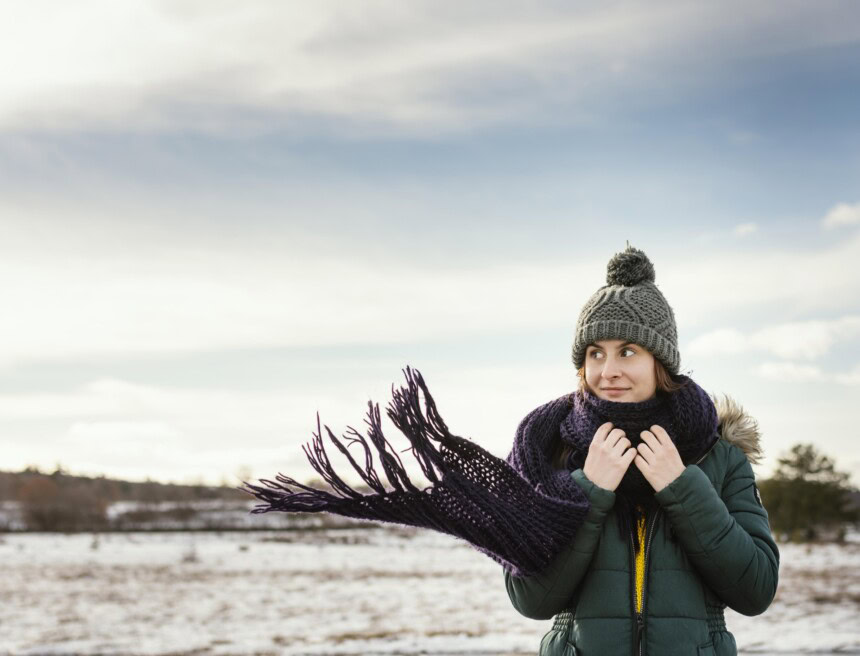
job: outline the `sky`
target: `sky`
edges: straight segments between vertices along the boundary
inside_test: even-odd
[[[711,393],[732,395],[760,424],[766,458],[756,473],[766,477],[792,444],[812,442],[860,485],[860,434],[853,421],[860,390],[860,6],[855,2],[446,2],[83,1],[4,3],[0,34],[0,282],[0,470],[36,467],[143,480],[237,484],[244,477],[311,476],[302,448],[321,421],[338,434],[363,425],[369,399],[385,407],[407,364],[421,371],[450,430],[505,458],[519,420],[531,409],[576,388],[569,348],[580,307],[605,281],[606,261],[628,243],[647,252],[677,319],[682,370]],[[387,423],[388,438],[406,449],[406,441]]]

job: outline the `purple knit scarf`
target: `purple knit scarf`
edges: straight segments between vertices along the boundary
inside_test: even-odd
[[[608,401],[582,390],[572,395],[573,407],[560,426],[560,436],[563,443],[573,447],[566,465],[571,470],[582,467],[591,441],[599,426],[608,421],[612,422],[614,428],[620,428],[635,448],[643,441],[640,434],[655,424],[665,429],[678,450],[682,461],[685,465],[695,462],[714,444],[718,420],[714,403],[704,390],[688,377],[675,375],[674,381],[683,387],[672,393],[659,392],[656,396],[646,401],[630,403]],[[634,518],[642,511],[648,511],[655,506],[653,489],[635,464],[631,464],[616,491],[616,513],[622,535],[629,531]]]
[[[471,441],[451,434],[441,417],[419,371],[407,367],[404,372],[408,384],[393,392],[386,413],[410,442],[412,452],[430,485],[420,489],[409,478],[397,452],[382,434],[378,404],[368,403],[366,437],[350,427],[341,441],[325,426],[328,438],[373,493],[365,495],[350,487],[335,473],[324,447],[318,416],[313,442],[303,447],[311,464],[333,491],[314,489],[280,473],[274,480],[262,479],[259,485],[245,483],[242,488],[262,501],[252,512],[328,512],[344,516],[428,528],[462,538],[519,576],[541,572],[558,553],[572,541],[589,508],[587,499],[566,468],[556,469],[551,460],[561,441],[574,447],[568,465],[580,468],[597,427],[608,420],[625,430],[630,441],[638,444],[640,431],[656,423],[664,427],[675,442],[685,464],[696,462],[717,440],[717,413],[708,395],[690,379],[680,376],[674,380],[686,383],[679,391],[640,403],[612,403],[581,392],[564,395],[533,410],[519,424],[512,449],[506,460],[499,459]],[[638,470],[631,466],[618,492],[625,495],[644,491]],[[348,446],[360,445],[362,465],[357,462]],[[381,466],[389,485],[385,487],[377,470]]]

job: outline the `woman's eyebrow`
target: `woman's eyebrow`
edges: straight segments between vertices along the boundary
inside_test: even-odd
[[[632,346],[636,345],[636,343],[628,341],[618,346],[616,349],[617,350],[628,347],[628,346]],[[590,345],[586,348],[597,350],[604,350],[603,348],[595,345]]]

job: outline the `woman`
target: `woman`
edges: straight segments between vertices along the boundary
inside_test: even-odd
[[[320,427],[305,451],[312,465],[330,486],[332,492],[311,488],[283,475],[244,488],[264,502],[253,511],[322,512],[428,528],[460,537],[503,565],[506,588],[515,609],[530,618],[556,620],[541,644],[541,655],[611,655],[736,654],[735,643],[722,618],[725,605],[745,614],[762,613],[775,595],[779,557],[756,488],[750,462],[759,456],[756,424],[727,398],[717,405],[694,381],[680,374],[674,313],[654,283],[654,268],[643,252],[629,247],[610,260],[606,284],[582,308],[574,338],[573,360],[580,374],[580,389],[535,408],[519,424],[511,452],[504,461],[447,429],[419,372],[406,367],[407,385],[395,391],[386,413],[408,440],[429,486],[419,488],[410,480],[397,452],[382,434],[379,407],[369,402],[366,437],[349,428],[346,445],[325,426],[328,437],[373,493],[363,495],[338,477],[325,451]],[[348,448],[356,443],[364,451],[356,460]],[[385,486],[376,470],[381,466],[389,485]]]
[[[654,282],[653,268],[643,252],[629,248],[610,262],[607,282],[587,302],[578,319],[572,355],[580,378],[580,389],[571,396],[571,411],[562,422],[555,450],[555,465],[572,471],[571,476],[587,497],[591,508],[572,542],[539,574],[524,577],[505,570],[505,584],[514,607],[527,618],[556,620],[541,644],[540,655],[685,654],[736,655],[735,642],[722,617],[725,605],[748,616],[762,613],[772,601],[777,586],[778,550],[772,538],[750,464],[759,456],[756,424],[727,399],[717,406],[691,379],[677,375],[679,360],[674,314]]]

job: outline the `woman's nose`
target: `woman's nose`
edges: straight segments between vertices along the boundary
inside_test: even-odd
[[[617,362],[613,359],[607,359],[604,366],[602,373],[603,377],[608,379],[615,378],[619,376],[621,372]]]

